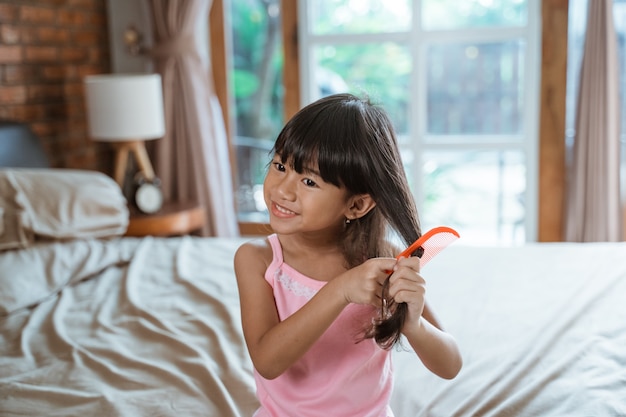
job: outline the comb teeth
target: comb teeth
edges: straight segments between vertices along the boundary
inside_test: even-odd
[[[420,264],[422,268],[425,265],[440,252],[452,242],[459,238],[459,234],[454,229],[444,226],[440,226],[430,230],[423,235],[398,256],[397,258],[409,256],[418,256],[421,260]]]
[[[420,266],[423,267],[424,266],[439,253],[444,249],[451,243],[457,239],[458,237],[452,233],[444,231],[433,235],[422,244],[423,254],[420,258],[421,258]]]

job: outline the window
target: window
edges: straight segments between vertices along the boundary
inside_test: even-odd
[[[367,94],[389,112],[399,135],[405,167],[418,203],[424,230],[440,224],[458,228],[468,243],[515,244],[536,239],[537,141],[540,4],[538,0],[469,0],[461,2],[450,0],[299,0],[300,107],[330,93],[348,91],[361,95]],[[260,189],[269,149],[284,122],[281,113],[280,65],[282,61],[279,31],[278,0],[231,0],[237,122],[236,140],[239,169],[238,197],[240,220],[266,220]],[[264,129],[249,130],[248,120],[256,120],[252,125]],[[274,77],[267,74],[268,68],[277,71]]]
[[[236,195],[240,222],[267,222],[267,216],[262,194],[262,184],[271,148],[276,137],[284,124],[282,78],[283,61],[281,35],[280,0],[231,0],[227,3],[230,8],[230,24],[232,39],[231,75],[232,89],[235,101],[235,135],[234,142],[237,160]]]
[[[468,243],[501,244],[516,244],[535,239],[536,217],[536,159],[538,112],[539,30],[539,2],[535,0],[466,1],[442,0],[399,0],[391,2],[382,0],[299,0],[302,105],[327,94],[342,91],[368,95],[388,110],[398,132],[406,169],[419,206],[424,230],[441,224],[455,227],[465,236]]]

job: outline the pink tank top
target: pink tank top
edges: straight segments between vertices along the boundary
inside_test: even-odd
[[[304,356],[280,376],[272,380],[265,379],[255,371],[258,398],[262,406],[253,416],[263,417],[394,417],[388,404],[393,387],[392,365],[390,352],[379,348],[371,338],[357,343],[374,313],[374,307],[350,304]],[[273,260],[265,274],[265,278],[272,287],[279,316],[282,321],[302,307],[326,282],[315,280],[300,273],[283,262],[283,255],[278,236],[274,234],[268,237],[273,250]]]

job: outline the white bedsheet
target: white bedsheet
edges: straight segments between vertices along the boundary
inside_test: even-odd
[[[0,416],[250,416],[257,406],[252,372],[240,328],[238,296],[232,266],[233,252],[244,240],[186,237],[87,241],[58,246],[53,257],[42,254],[24,274],[6,273],[10,268],[0,269],[0,285],[7,280],[28,279],[28,271],[47,270],[48,280],[35,279],[27,285],[44,285],[51,294],[35,306],[0,314]],[[539,244],[516,248],[473,248],[454,243],[422,270],[428,283],[427,298],[445,328],[457,338],[464,358],[464,368],[455,380],[442,380],[427,372],[412,352],[394,351],[396,378],[392,406],[397,417],[510,416],[626,416],[626,244]],[[0,265],[14,264],[21,251],[0,253]]]
[[[443,324],[458,340],[464,359],[464,367],[455,380],[446,381],[429,374],[411,353],[402,352],[395,355],[397,380],[402,385],[395,392],[393,403],[397,416],[509,416],[514,417],[544,416],[593,417],[626,416],[626,244],[575,244],[560,243],[530,245],[518,248],[474,248],[452,245],[425,267],[423,273],[427,280],[427,298]]]

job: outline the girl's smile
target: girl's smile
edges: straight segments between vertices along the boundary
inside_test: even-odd
[[[289,218],[293,217],[297,215],[298,214],[276,203],[272,202],[270,207],[273,215],[282,218]]]

